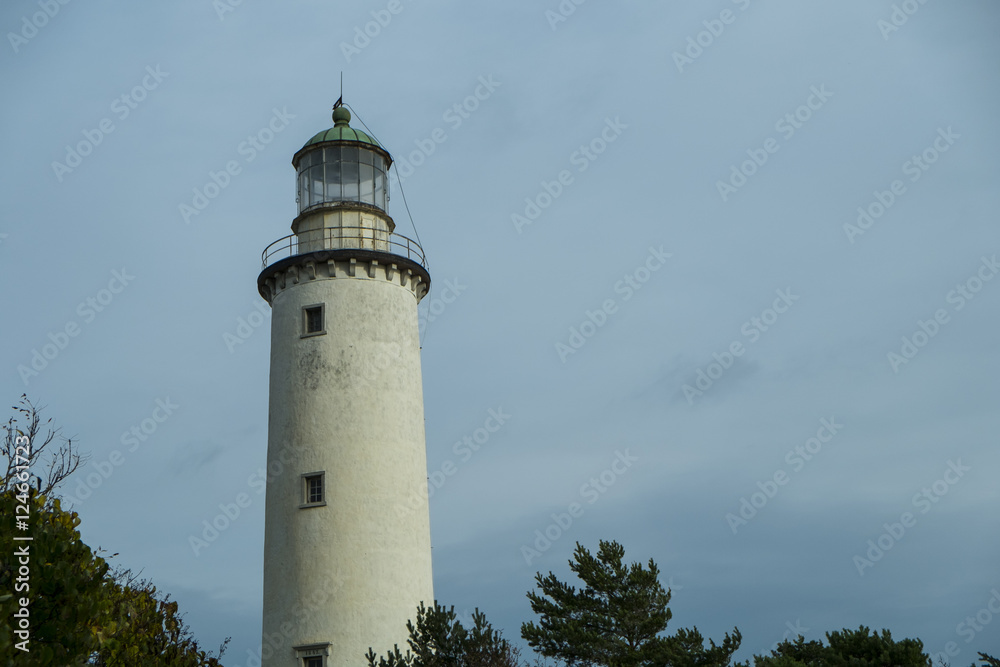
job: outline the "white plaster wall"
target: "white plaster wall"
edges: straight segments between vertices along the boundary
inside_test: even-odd
[[[406,649],[406,621],[414,617],[418,603],[433,604],[424,425],[416,298],[410,289],[386,280],[382,267],[373,279],[361,270],[357,278],[311,279],[280,291],[273,300],[268,461],[274,474],[267,484],[266,503],[263,644],[264,667],[299,667],[292,646],[332,641],[329,665],[363,667],[368,646],[383,654],[395,644]],[[302,509],[302,473],[325,471],[327,506]],[[302,306],[325,303],[325,335],[302,338]]]

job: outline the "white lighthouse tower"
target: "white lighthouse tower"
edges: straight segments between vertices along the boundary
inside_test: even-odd
[[[338,105],[333,112],[334,127],[315,135],[291,159],[297,173],[298,214],[291,224],[292,234],[266,248],[257,289],[272,307],[269,416],[264,562],[262,666],[267,667],[363,667],[369,646],[381,654],[396,644],[406,647],[406,625],[420,603],[433,605],[425,442],[417,305],[429,288],[430,279],[420,245],[394,232],[395,223],[388,214],[390,155],[371,136],[350,127],[350,111]]]

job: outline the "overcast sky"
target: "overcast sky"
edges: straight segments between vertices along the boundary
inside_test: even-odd
[[[295,211],[293,153],[328,126],[343,70],[345,100],[398,161],[415,231],[394,185],[390,210],[402,234],[421,238],[434,284],[420,307],[429,476],[441,482],[431,500],[435,595],[461,612],[479,606],[507,637],[518,640],[536,570],[564,574],[575,544],[617,539],[630,560],[656,560],[673,592],[671,629],[694,626],[716,639],[736,625],[743,634],[742,659],[784,638],[864,625],[923,640],[930,653],[951,649],[953,665],[968,665],[979,651],[1000,652],[1000,518],[997,314],[1000,298],[998,79],[1000,7],[988,0],[620,2],[251,2],[193,0],[157,3],[68,2],[12,0],[1,7],[4,96],[0,263],[4,400],[12,406],[25,391],[93,457],[69,484],[86,543],[108,549],[178,599],[197,637],[208,649],[233,636],[224,664],[243,667],[260,642],[264,497],[254,479],[266,455],[269,319],[255,286],[263,247],[287,234]],[[227,529],[199,550],[190,541],[242,492],[252,500]],[[455,444],[478,436],[492,410],[505,421],[476,451]]]

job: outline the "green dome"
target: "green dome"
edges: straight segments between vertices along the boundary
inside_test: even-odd
[[[372,145],[381,148],[380,144],[366,133],[348,126],[352,114],[343,106],[335,108],[333,112],[334,127],[319,133],[312,137],[302,148],[315,144],[330,141],[353,141]]]

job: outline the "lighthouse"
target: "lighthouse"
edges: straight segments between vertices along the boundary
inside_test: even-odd
[[[422,388],[417,304],[428,293],[430,278],[420,245],[397,232],[388,211],[390,154],[370,135],[350,126],[351,113],[338,103],[333,112],[334,126],[313,136],[291,159],[296,172],[297,215],[291,223],[291,233],[265,249],[257,290],[272,308],[265,528],[261,665],[265,667],[363,667],[369,646],[379,653],[406,643],[406,624],[421,603],[433,607],[433,595]]]

